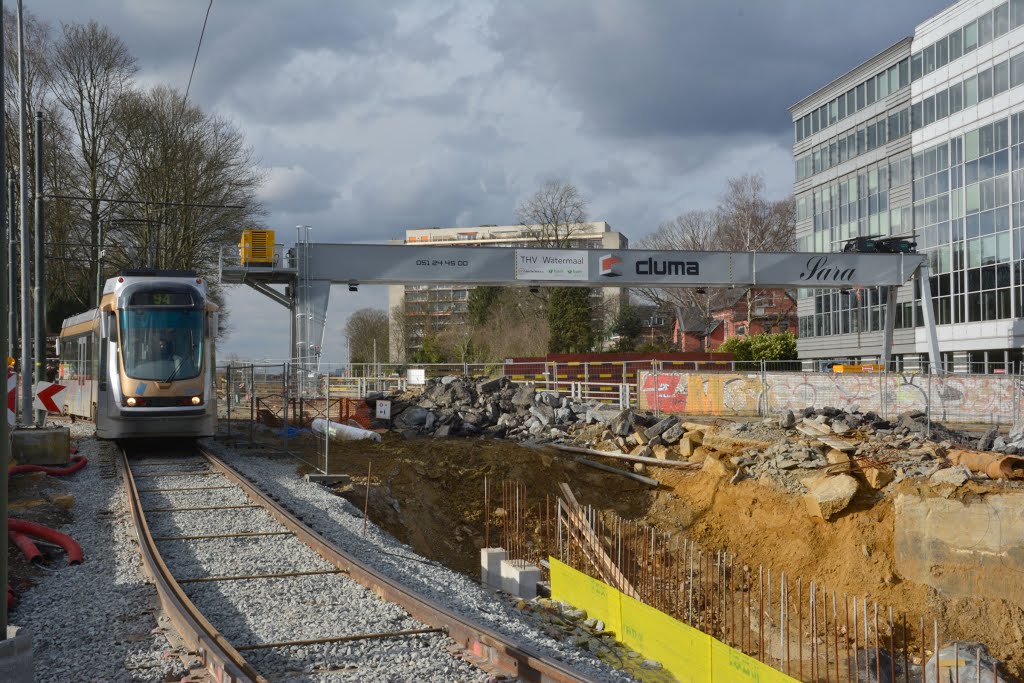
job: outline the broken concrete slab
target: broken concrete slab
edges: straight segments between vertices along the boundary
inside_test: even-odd
[[[895,477],[895,473],[889,468],[867,467],[863,471],[864,478],[869,486],[873,489],[878,490],[883,488],[893,481]]]
[[[934,490],[944,497],[949,498],[955,490],[967,482],[970,478],[970,471],[964,465],[958,465],[953,467],[941,469],[933,473],[929,478],[929,483]]]
[[[671,415],[656,423],[645,431],[645,434],[649,440],[660,435],[670,428],[679,423],[679,417]]]
[[[810,515],[828,521],[846,509],[858,491],[859,486],[856,479],[846,474],[840,474],[833,476],[825,476],[808,482],[809,493],[804,496],[805,504]]]
[[[832,448],[826,454],[826,458],[829,464],[837,465],[840,464],[849,464],[851,460],[848,454],[844,451]]]
[[[676,460],[678,456],[675,451],[664,445],[657,445],[652,447],[653,456],[660,460]]]
[[[676,424],[664,431],[660,437],[665,444],[675,444],[686,430],[682,424]]]
[[[45,427],[41,428],[24,428],[12,430],[11,435],[12,460],[17,464],[52,465],[66,465],[70,460],[70,431],[68,427]]]
[[[703,461],[702,471],[716,477],[725,478],[731,478],[737,469],[730,462],[722,458],[718,452],[707,456]]]

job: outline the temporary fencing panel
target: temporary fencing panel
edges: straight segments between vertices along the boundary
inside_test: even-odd
[[[622,642],[645,657],[659,662],[682,683],[728,683],[749,681],[753,683],[791,683],[794,679],[730,647],[706,634],[622,593],[616,589],[572,568],[549,556],[552,598],[585,610],[588,616],[605,621],[606,629],[619,636]]]
[[[927,412],[933,421],[1015,423],[1021,416],[1022,378],[1017,376],[995,374],[981,375],[943,375],[908,373],[857,374],[805,372],[743,372],[729,373],[673,372],[655,370],[640,373],[638,404],[640,409],[664,413],[734,416],[768,416],[809,407],[832,407],[847,410],[872,411],[887,419],[912,410]]]

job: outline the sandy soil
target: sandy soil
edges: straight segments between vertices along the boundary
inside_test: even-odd
[[[581,503],[673,533],[681,533],[707,548],[730,550],[744,565],[772,567],[774,577],[784,570],[791,579],[815,580],[818,585],[894,608],[897,618],[905,612],[913,633],[922,615],[928,620],[929,646],[932,618],[940,619],[941,639],[981,640],[1019,677],[1024,663],[1024,610],[1015,604],[993,600],[947,600],[928,587],[901,579],[895,572],[893,538],[895,513],[892,502],[872,492],[861,493],[848,511],[830,523],[810,518],[799,498],[750,479],[733,484],[705,473],[653,467],[647,473],[663,484],[655,491],[630,480],[577,465],[571,456],[549,449],[532,449],[511,443],[470,439],[435,440],[430,438],[406,440],[395,434],[385,434],[383,442],[331,442],[330,472],[350,474],[352,483],[337,490],[362,509],[368,465],[371,471],[369,517],[425,556],[472,576],[478,573],[478,549],[484,545],[483,495],[485,475],[493,488],[504,478],[522,481],[533,509],[527,518],[534,552],[542,553],[545,539],[542,508],[546,496],[557,497],[559,482],[569,482]],[[302,435],[292,446],[311,455],[319,449],[313,436]],[[492,545],[500,531],[496,524],[491,530]]]

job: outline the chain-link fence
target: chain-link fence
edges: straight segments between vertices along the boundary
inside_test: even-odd
[[[927,413],[930,419],[954,424],[987,423],[1013,424],[1021,419],[1021,402],[1024,386],[1021,375],[991,374],[926,374],[907,372],[842,373],[828,372],[780,372],[766,368],[756,372],[686,372],[658,369],[641,373],[637,394],[637,407],[662,413],[744,417],[780,415],[788,410],[797,411],[806,407],[831,407],[849,411],[874,412],[884,419],[891,419],[909,410]]]

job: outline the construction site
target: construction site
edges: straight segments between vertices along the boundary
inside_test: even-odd
[[[505,559],[539,568],[541,592],[550,578],[550,557],[799,680],[938,680],[935,661],[946,681],[963,668],[965,680],[1018,680],[1024,670],[1024,597],[1014,580],[1021,568],[1023,473],[1024,427],[941,423],[915,410],[883,416],[855,405],[806,407],[765,416],[677,415],[609,404],[506,378],[478,379],[448,375],[411,390],[373,393],[306,408],[294,407],[286,428],[281,411],[240,406],[233,421],[236,442],[279,446],[283,438],[301,459],[296,470],[321,481],[418,554],[472,577],[482,576],[481,548],[503,548]],[[666,673],[640,669],[615,647],[619,636],[598,618],[574,624],[552,602],[540,597],[518,603],[548,633],[571,639],[647,681]],[[314,413],[374,434],[380,440],[328,437]],[[388,419],[376,419],[378,402],[388,404]]]

